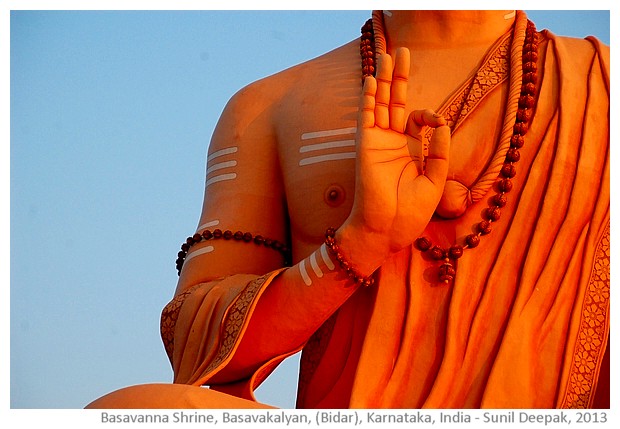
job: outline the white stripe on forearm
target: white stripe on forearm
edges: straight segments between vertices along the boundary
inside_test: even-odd
[[[328,267],[330,271],[335,269],[335,266],[328,253],[325,244],[322,244],[320,248],[320,252],[323,260],[327,267]]]
[[[313,252],[310,257],[310,263],[313,270],[317,277],[319,278],[323,277],[323,273],[321,269],[318,265],[316,258],[316,252]]]
[[[307,286],[309,286],[313,283],[307,272],[305,265],[305,260],[302,260],[299,265],[301,276],[304,282]]]

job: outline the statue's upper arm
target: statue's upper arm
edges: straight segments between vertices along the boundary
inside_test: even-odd
[[[278,102],[264,85],[250,85],[233,96],[222,113],[210,144],[207,158],[204,202],[197,230],[214,229],[248,232],[254,235],[258,234],[285,243],[287,239],[287,216],[282,177],[279,165],[277,142],[273,128],[272,106]],[[184,264],[181,289],[195,282],[238,273],[261,273],[280,267],[283,261],[278,252],[248,243],[212,239],[208,244],[203,242],[194,247],[213,247],[213,249],[193,259],[191,253],[187,257],[194,260]]]

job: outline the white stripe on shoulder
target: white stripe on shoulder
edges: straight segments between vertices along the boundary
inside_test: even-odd
[[[233,160],[232,161],[228,161],[214,164],[213,165],[208,167],[206,173],[208,175],[213,172],[219,170],[226,168],[233,167],[237,166],[237,161]]]
[[[232,146],[234,147],[230,147],[219,150],[211,154],[207,157],[207,162],[219,157],[230,154],[235,153],[239,150],[237,146]]]
[[[230,173],[228,174],[224,174],[215,176],[207,180],[205,186],[207,187],[215,183],[236,179],[237,175],[236,173]]]

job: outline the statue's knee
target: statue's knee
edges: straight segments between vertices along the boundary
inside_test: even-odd
[[[180,408],[189,409],[194,408],[215,409],[238,408],[274,408],[269,406],[202,387],[182,384],[145,384],[126,387],[112,392],[101,397],[88,404],[85,408],[90,409],[169,409]]]

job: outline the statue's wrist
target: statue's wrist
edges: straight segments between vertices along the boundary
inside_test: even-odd
[[[388,251],[387,240],[381,235],[368,231],[364,228],[357,228],[347,223],[336,230],[334,236],[336,242],[344,258],[353,268],[358,273],[362,276],[367,277],[373,274],[381,265],[388,256]]]

